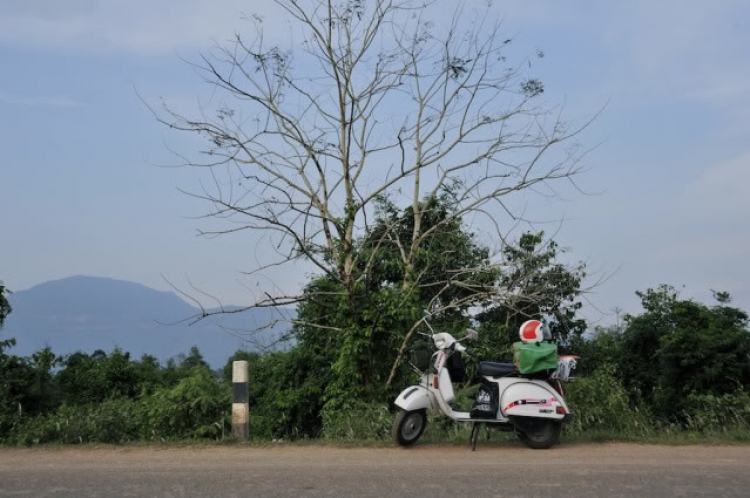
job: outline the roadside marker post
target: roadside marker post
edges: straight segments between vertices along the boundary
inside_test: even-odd
[[[248,361],[233,361],[233,393],[232,416],[232,425],[233,435],[236,440],[247,441],[249,437],[249,423],[248,376]]]

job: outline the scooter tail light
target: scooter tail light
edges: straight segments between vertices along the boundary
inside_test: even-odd
[[[433,386],[435,389],[439,389],[439,380],[438,375],[435,375],[433,379]]]
[[[565,415],[567,412],[565,409],[565,407],[561,405],[558,405],[556,408],[556,413],[559,414]]]

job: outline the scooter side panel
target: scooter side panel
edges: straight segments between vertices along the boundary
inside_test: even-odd
[[[423,386],[410,386],[400,393],[394,403],[398,407],[407,411],[415,411],[425,409],[430,412],[433,413],[437,412],[438,406],[433,393]]]
[[[557,407],[562,405],[567,413],[567,407],[559,394],[552,388],[540,382],[519,379],[501,391],[500,410],[505,417],[516,416],[521,416],[562,420],[565,414],[557,414]]]

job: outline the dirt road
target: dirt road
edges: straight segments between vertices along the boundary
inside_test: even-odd
[[[473,454],[468,447],[425,445],[410,449],[390,448],[351,449],[314,446],[286,446],[263,448],[237,446],[184,448],[134,447],[95,449],[0,449],[0,497],[191,497],[473,497],[637,497],[641,498],[682,496],[750,497],[750,447],[687,446],[677,447],[616,444],[588,445],[564,444],[547,451],[528,450],[519,445],[480,445]]]

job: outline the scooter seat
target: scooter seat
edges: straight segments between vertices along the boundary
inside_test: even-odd
[[[485,376],[497,377],[504,376],[517,372],[516,366],[512,363],[482,361],[480,361],[479,364],[479,374]]]

